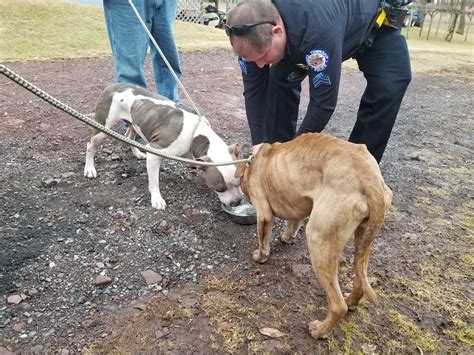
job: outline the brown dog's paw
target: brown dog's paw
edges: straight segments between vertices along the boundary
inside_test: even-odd
[[[316,339],[326,339],[328,338],[328,334],[323,334],[322,324],[324,324],[320,321],[316,320],[308,324],[309,331],[312,337]]]
[[[344,293],[344,296],[343,294],[346,303],[348,307],[348,310],[352,312],[357,310],[358,303],[355,304],[353,303],[350,297],[351,294],[349,293]]]
[[[264,255],[259,249],[257,249],[253,252],[252,257],[252,258],[255,262],[259,263],[263,263],[267,261],[268,257],[268,255]]]
[[[291,244],[295,243],[295,239],[293,235],[288,235],[285,233],[283,233],[280,238],[281,241],[287,244]]]

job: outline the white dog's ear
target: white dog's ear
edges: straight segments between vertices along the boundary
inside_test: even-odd
[[[237,144],[233,144],[229,146],[229,152],[234,160],[238,159],[240,155],[240,146]]]
[[[207,156],[202,156],[194,160],[197,160],[195,161],[208,162],[212,162],[212,160]],[[199,170],[206,171],[209,166],[203,165],[197,165],[197,167]]]

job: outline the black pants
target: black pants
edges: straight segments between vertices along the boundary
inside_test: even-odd
[[[387,144],[403,98],[411,79],[411,69],[408,49],[405,39],[398,30],[386,27],[382,27],[378,32],[372,45],[356,58],[359,68],[363,73],[367,83],[365,91],[361,99],[356,122],[349,138],[351,142],[365,144],[372,155],[380,162]],[[300,83],[290,85],[287,80],[288,67],[278,65],[270,67],[267,95],[267,108],[264,121],[267,142],[286,141],[293,139],[296,133],[296,123],[298,112],[301,87]],[[327,122],[320,122],[316,124],[318,133],[323,130]]]

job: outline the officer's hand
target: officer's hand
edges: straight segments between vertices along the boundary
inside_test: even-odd
[[[256,155],[258,151],[262,145],[264,143],[261,143],[253,146],[253,150],[252,154],[255,155]]]

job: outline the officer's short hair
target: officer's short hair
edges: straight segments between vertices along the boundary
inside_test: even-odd
[[[280,16],[277,8],[270,0],[249,0],[240,3],[229,12],[227,18],[226,22],[228,26],[257,23],[267,21],[272,22],[276,22]],[[270,45],[272,38],[271,32],[273,27],[271,24],[262,24],[251,29],[247,35],[241,37],[246,39],[252,48],[260,52],[267,48]],[[230,41],[233,46],[235,37],[231,35]]]

